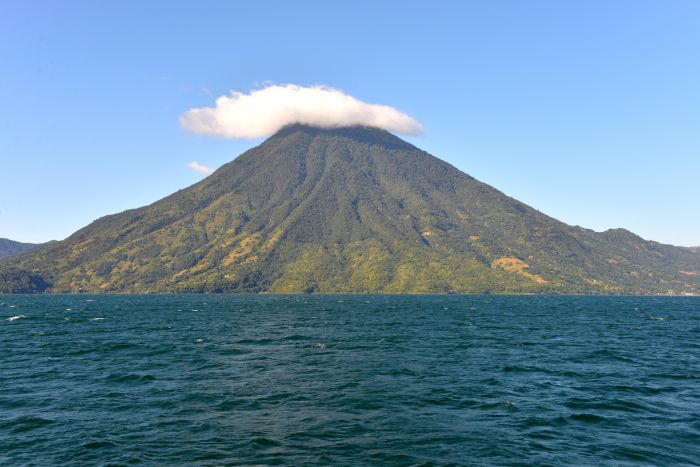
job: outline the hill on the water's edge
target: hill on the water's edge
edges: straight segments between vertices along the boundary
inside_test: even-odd
[[[198,183],[150,205],[101,218],[61,242],[0,262],[0,290],[6,292],[279,292],[417,293],[440,292],[487,293],[567,293],[700,294],[700,252],[647,241],[625,230],[615,229],[599,233],[559,222],[481,182],[383,130],[363,127],[324,129],[295,125],[285,128]]]

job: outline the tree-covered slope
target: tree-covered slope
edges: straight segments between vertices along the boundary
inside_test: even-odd
[[[297,125],[285,128],[259,146],[249,150],[202,181],[146,207],[101,218],[65,240],[3,263],[5,274],[23,274],[46,281],[48,291],[135,292],[178,291],[333,292],[475,292],[626,293],[700,293],[700,252],[649,242],[621,229],[600,233],[563,224],[466,175],[450,165],[381,130],[361,127],[326,130]],[[0,291],[19,288],[0,276]]]

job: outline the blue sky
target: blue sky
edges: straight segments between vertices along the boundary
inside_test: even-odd
[[[181,129],[177,119],[190,108],[212,106],[215,98],[234,90],[249,92],[264,82],[329,85],[366,102],[391,105],[421,122],[426,133],[406,139],[479,179],[563,221],[599,230],[622,226],[648,239],[682,245],[700,245],[700,1],[625,1],[339,2],[43,2],[3,1],[0,16],[0,237],[36,242],[63,238],[98,217],[150,203],[203,177],[185,165],[193,160],[215,168],[262,140],[227,140],[189,134]]]

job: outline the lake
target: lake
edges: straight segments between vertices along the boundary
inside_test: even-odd
[[[700,464],[700,297],[476,296],[439,296],[91,295],[20,296],[0,295],[0,464],[171,464],[194,465],[253,464],[397,465],[592,464]]]

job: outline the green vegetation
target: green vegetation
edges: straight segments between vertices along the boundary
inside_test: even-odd
[[[8,268],[0,268],[0,293],[36,293],[45,291],[51,286],[40,276],[23,271],[19,271]]]
[[[496,293],[700,293],[700,252],[646,241],[622,229],[600,233],[563,224],[474,179],[385,131],[361,127],[325,130],[296,125],[283,130],[198,183],[148,206],[101,218],[65,240],[0,263],[0,291],[101,292],[350,292],[417,293],[440,292]]]

